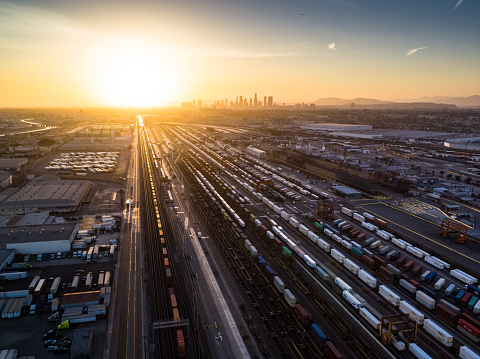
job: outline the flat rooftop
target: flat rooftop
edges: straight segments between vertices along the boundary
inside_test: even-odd
[[[15,251],[14,249],[0,249],[0,266],[11,254],[11,253]]]
[[[75,330],[73,339],[72,344],[72,349],[76,350],[80,350],[85,349],[89,350],[92,339],[93,329],[91,328],[84,328],[82,329],[77,329]]]
[[[77,207],[91,184],[89,181],[79,180],[43,180],[40,178],[27,184],[2,201],[0,204],[0,209],[30,208],[31,207],[40,208],[73,207]]]
[[[18,227],[0,227],[0,245],[4,245],[8,243],[24,243],[35,242],[50,241],[69,240],[73,231],[75,231],[77,227],[77,223],[62,223],[58,224]]]
[[[332,188],[337,191],[346,194],[360,194],[362,193],[352,188],[345,186],[333,186]]]

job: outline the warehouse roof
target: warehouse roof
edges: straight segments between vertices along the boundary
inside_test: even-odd
[[[3,169],[17,169],[22,165],[27,163],[28,162],[27,158],[12,158],[14,159],[6,158],[0,158],[0,168]]]
[[[362,193],[358,191],[349,187],[345,186],[334,186],[332,187],[335,191],[343,193],[347,195],[350,194],[360,194]]]
[[[78,350],[87,349],[89,353],[89,351],[92,339],[92,333],[93,329],[91,328],[84,328],[80,329],[75,329],[72,345],[72,350]]]
[[[74,231],[78,230],[78,223],[61,223],[59,224],[54,224],[37,226],[11,227],[0,227],[0,245],[8,243],[22,243],[48,241],[69,240],[69,239]]]
[[[86,292],[68,293],[64,294],[62,300],[62,304],[65,305],[81,303],[85,303],[97,301],[100,301],[100,291],[89,291],[91,292]]]
[[[15,251],[14,249],[0,249],[0,266],[4,263],[7,258],[11,255],[11,253]]]

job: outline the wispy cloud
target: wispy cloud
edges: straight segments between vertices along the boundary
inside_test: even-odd
[[[427,48],[428,47],[421,47],[419,48],[415,48],[408,51],[407,52],[405,55],[406,56],[410,56],[416,53],[416,52]]]
[[[453,10],[455,11],[463,2],[465,0],[458,0],[458,1]]]
[[[335,51],[337,50],[336,45],[336,44],[337,43],[333,42],[329,44],[328,47],[330,50],[334,50]]]

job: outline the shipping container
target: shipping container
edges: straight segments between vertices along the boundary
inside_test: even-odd
[[[472,297],[469,302],[467,308],[468,310],[473,311],[473,309],[477,303],[479,298],[477,297]]]
[[[347,258],[345,258],[344,263],[343,263],[345,267],[346,268],[355,275],[357,275],[359,270],[361,268],[352,261]]]
[[[331,341],[327,341],[326,343],[325,350],[326,354],[329,359],[342,359],[343,357],[342,355]]]
[[[351,292],[352,290],[352,288],[344,281],[341,278],[337,277],[336,279],[335,277],[335,282],[337,285],[342,291],[346,291]]]
[[[436,299],[432,298],[422,291],[417,291],[416,294],[416,300],[427,308],[427,309],[432,310],[435,308],[435,300]]]
[[[361,301],[356,298],[355,297],[350,291],[343,291],[342,294],[343,298],[347,300],[355,309],[358,309],[362,307],[363,306]]]
[[[376,278],[365,271],[361,269],[358,273],[358,277],[370,287],[372,288],[376,288],[377,282]]]
[[[463,319],[459,319],[458,323],[457,328],[460,332],[466,336],[471,340],[479,344],[480,340],[480,329],[474,326],[470,323]]]
[[[449,274],[458,279],[464,283],[468,284],[466,285],[471,285],[476,284],[478,280],[475,277],[471,276],[464,272],[458,269],[457,269],[449,271],[451,272]]]
[[[284,292],[285,286],[282,280],[277,276],[275,276],[274,279],[274,285],[279,292],[282,293]]]
[[[399,306],[401,298],[396,294],[385,286],[384,285],[380,285],[379,288],[379,294],[388,301],[388,302],[397,307]]]
[[[311,320],[310,316],[306,310],[300,305],[302,304],[296,304],[294,310],[299,319],[302,324],[307,325],[309,324]]]
[[[377,267],[382,266],[386,266],[386,261],[379,257],[375,255],[374,254],[373,259],[375,262],[375,264]]]
[[[455,313],[451,311],[449,307],[447,307],[444,303],[440,302],[436,304],[435,308],[435,312],[443,321],[452,326],[454,326],[457,324],[459,316]]]
[[[314,339],[317,344],[321,347],[326,344],[327,338],[325,334],[321,331],[317,324],[312,324],[311,328],[311,332]]]
[[[417,344],[413,343],[409,343],[409,351],[413,354],[415,358],[420,359],[433,359],[423,351]]]
[[[420,285],[420,290],[421,290],[430,296],[430,297],[435,298],[436,298],[437,294],[436,292],[425,285]]]
[[[444,294],[445,294],[446,297],[450,297],[451,293],[452,294],[456,287],[454,284],[450,284],[446,289]]]
[[[380,326],[380,321],[371,313],[365,308],[361,307],[359,310],[360,315],[375,329],[378,330]]]
[[[417,277],[421,272],[423,268],[423,265],[419,264],[415,266],[414,267],[412,271],[412,276],[413,276]]]
[[[317,265],[314,270],[316,275],[322,280],[325,281],[329,281],[330,279],[330,278],[329,274],[325,272],[322,268]]]
[[[332,249],[331,252],[330,251],[332,257],[338,262],[342,264],[345,258],[346,257],[337,250],[336,249]]]
[[[451,347],[453,343],[453,336],[435,323],[431,320],[425,318],[423,328],[438,341],[442,344],[448,347]]]
[[[432,271],[433,272],[429,273],[425,279],[425,282],[428,284],[430,284],[435,280],[437,273],[438,272]]]
[[[396,264],[398,267],[402,266],[406,263],[407,259],[408,258],[404,255],[402,255],[397,259]]]
[[[385,267],[384,266],[380,266],[379,269],[379,276],[390,282],[393,282],[394,276],[394,274],[389,270]]]
[[[371,269],[375,269],[375,261],[371,258],[364,254],[362,257],[362,263],[363,263],[369,267]]]
[[[401,270],[396,267],[392,264],[387,264],[387,269],[391,271],[395,276],[400,276],[401,274]]]
[[[291,308],[295,307],[296,302],[296,298],[295,297],[291,292],[289,289],[284,289],[284,297],[287,302]]]
[[[462,290],[460,290],[457,295],[456,295],[454,300],[456,304],[460,304],[461,300],[461,299],[465,294],[466,292]]]
[[[461,319],[465,320],[477,328],[480,329],[480,322],[469,314],[464,312],[464,313],[461,314]]]
[[[265,268],[265,272],[267,276],[270,280],[273,280],[275,276],[275,272],[274,271],[270,266],[266,266]]]
[[[410,283],[403,279],[400,279],[399,284],[401,289],[408,293],[411,297],[415,296],[417,289]]]
[[[414,265],[414,261],[412,260],[411,260],[406,263],[405,262],[404,269],[404,270],[408,272],[408,271],[412,270]]]
[[[420,325],[423,325],[423,322],[425,318],[424,314],[419,310],[405,301],[401,301],[399,307],[400,311],[406,314],[407,314]]]
[[[442,278],[438,279],[436,283],[434,285],[434,289],[437,290],[437,291],[442,289],[445,284],[445,278]]]
[[[461,346],[459,352],[459,358],[462,359],[480,359],[480,356],[478,355],[472,350],[466,346]]]

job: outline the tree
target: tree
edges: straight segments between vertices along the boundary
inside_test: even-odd
[[[465,180],[466,183],[469,184],[472,182],[472,178],[471,177],[467,177]]]
[[[51,146],[55,144],[55,141],[50,139],[43,138],[39,140],[38,143],[39,146]]]
[[[441,176],[442,178],[445,172],[442,170],[439,172]]]
[[[449,179],[453,178],[452,177],[452,174],[449,173],[449,175],[448,173],[446,177]]]
[[[435,176],[435,172],[437,171],[432,170],[432,176]]]
[[[461,181],[461,176],[460,175],[456,175],[455,178],[456,181]]]

